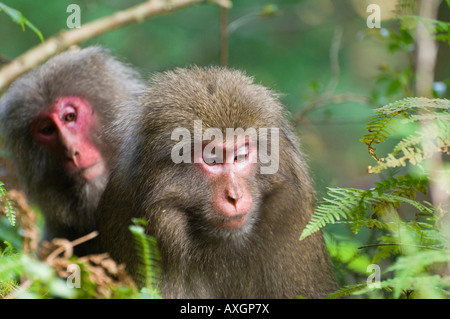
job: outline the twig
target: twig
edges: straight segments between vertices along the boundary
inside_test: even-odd
[[[331,77],[326,89],[326,90],[315,99],[302,107],[300,111],[295,117],[295,122],[301,123],[305,121],[306,114],[317,108],[325,106],[330,102],[338,104],[348,101],[356,101],[366,103],[371,103],[370,99],[364,96],[353,94],[334,95],[339,79],[340,74],[339,57],[339,51],[342,39],[343,31],[342,27],[338,26],[335,30],[330,50],[330,59]]]
[[[81,244],[98,236],[98,232],[97,231],[93,231],[93,232],[69,242],[70,246],[73,247]],[[61,246],[53,251],[52,253],[47,256],[46,261],[49,262],[62,253],[66,250],[66,246]]]
[[[18,77],[54,55],[63,51],[74,45],[79,44],[87,40],[102,34],[132,23],[138,23],[148,18],[170,13],[174,11],[188,6],[206,2],[206,0],[151,0],[122,11],[117,12],[107,17],[98,19],[94,21],[87,23],[78,29],[73,29],[69,31],[64,30],[55,36],[29,50],[3,67],[0,71],[0,92],[3,90]],[[209,0],[209,2],[215,3],[220,6],[230,8],[231,4],[230,0]]]
[[[371,98],[367,97],[367,96],[349,93],[344,93],[342,94],[327,96],[322,95],[322,96],[306,104],[301,110],[295,117],[295,121],[298,123],[304,123],[305,121],[306,114],[316,109],[327,106],[331,103],[336,105],[341,104],[347,102],[359,102],[369,104],[373,102]]]

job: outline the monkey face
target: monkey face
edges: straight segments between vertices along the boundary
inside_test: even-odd
[[[42,146],[58,158],[65,172],[70,176],[79,176],[88,182],[93,180],[105,172],[105,167],[101,153],[92,141],[97,121],[96,115],[88,102],[80,97],[72,96],[66,96],[60,98],[52,105],[34,118],[30,127],[31,132],[36,141]]]
[[[209,193],[211,197],[208,201],[210,203],[211,213],[206,215],[206,219],[217,228],[230,232],[237,231],[245,231],[253,223],[255,208],[257,205],[256,198],[253,194],[251,184],[254,179],[256,170],[256,154],[257,150],[255,143],[251,142],[247,139],[229,142],[215,141],[205,144],[200,159],[194,159],[194,161],[200,168],[208,182],[211,192]]]

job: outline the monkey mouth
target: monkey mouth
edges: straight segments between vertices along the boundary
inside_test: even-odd
[[[95,163],[87,167],[79,169],[79,173],[88,183],[104,173],[105,169],[104,162],[100,160]]]
[[[221,228],[229,230],[234,230],[241,229],[247,222],[248,218],[248,214],[244,214],[231,217],[222,217],[214,218],[212,221],[215,225]]]
[[[105,171],[105,166],[103,160],[98,160],[92,164],[82,167],[76,165],[71,161],[66,162],[65,166],[65,170],[74,177],[85,181],[90,182],[102,175]]]

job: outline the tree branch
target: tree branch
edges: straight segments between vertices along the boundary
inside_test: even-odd
[[[132,23],[138,23],[148,18],[170,13],[182,8],[200,3],[209,2],[215,3],[221,7],[230,8],[232,4],[230,0],[161,0],[151,0],[122,11],[117,12],[107,17],[101,18],[85,24],[80,29],[64,30],[55,36],[50,38],[21,55],[0,69],[0,92],[21,75],[35,67],[39,64],[56,54],[66,50],[71,46],[79,44],[87,40],[102,34]]]

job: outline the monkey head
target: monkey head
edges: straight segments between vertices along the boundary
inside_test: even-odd
[[[104,49],[96,47],[66,51],[58,55],[16,80],[0,99],[0,133],[3,137],[20,182],[30,201],[39,206],[45,217],[46,227],[44,238],[49,239],[56,237],[74,239],[96,229],[95,214],[98,202],[109,177],[109,161],[114,160],[118,133],[106,132],[106,126],[116,120],[126,121],[127,114],[134,111],[123,107],[123,102],[134,98],[144,90],[144,86],[138,73],[112,56]]]
[[[187,231],[220,238],[247,235],[259,219],[261,200],[275,183],[269,182],[275,177],[261,172],[260,152],[262,143],[274,145],[272,138],[261,133],[266,129],[281,128],[283,110],[274,93],[265,88],[253,83],[251,79],[238,71],[226,70],[219,72],[217,68],[203,69],[195,67],[187,70],[179,69],[154,76],[152,84],[137,103],[143,105],[144,112],[136,121],[135,128],[130,130],[130,136],[125,136],[119,171],[125,183],[130,182],[144,189],[135,191],[136,194],[146,194],[146,199],[135,199],[136,210],[145,210],[155,204],[162,205],[161,211],[171,211],[161,218],[169,218],[172,213],[175,221],[182,220]],[[178,213],[165,209],[164,205],[178,208]]]

